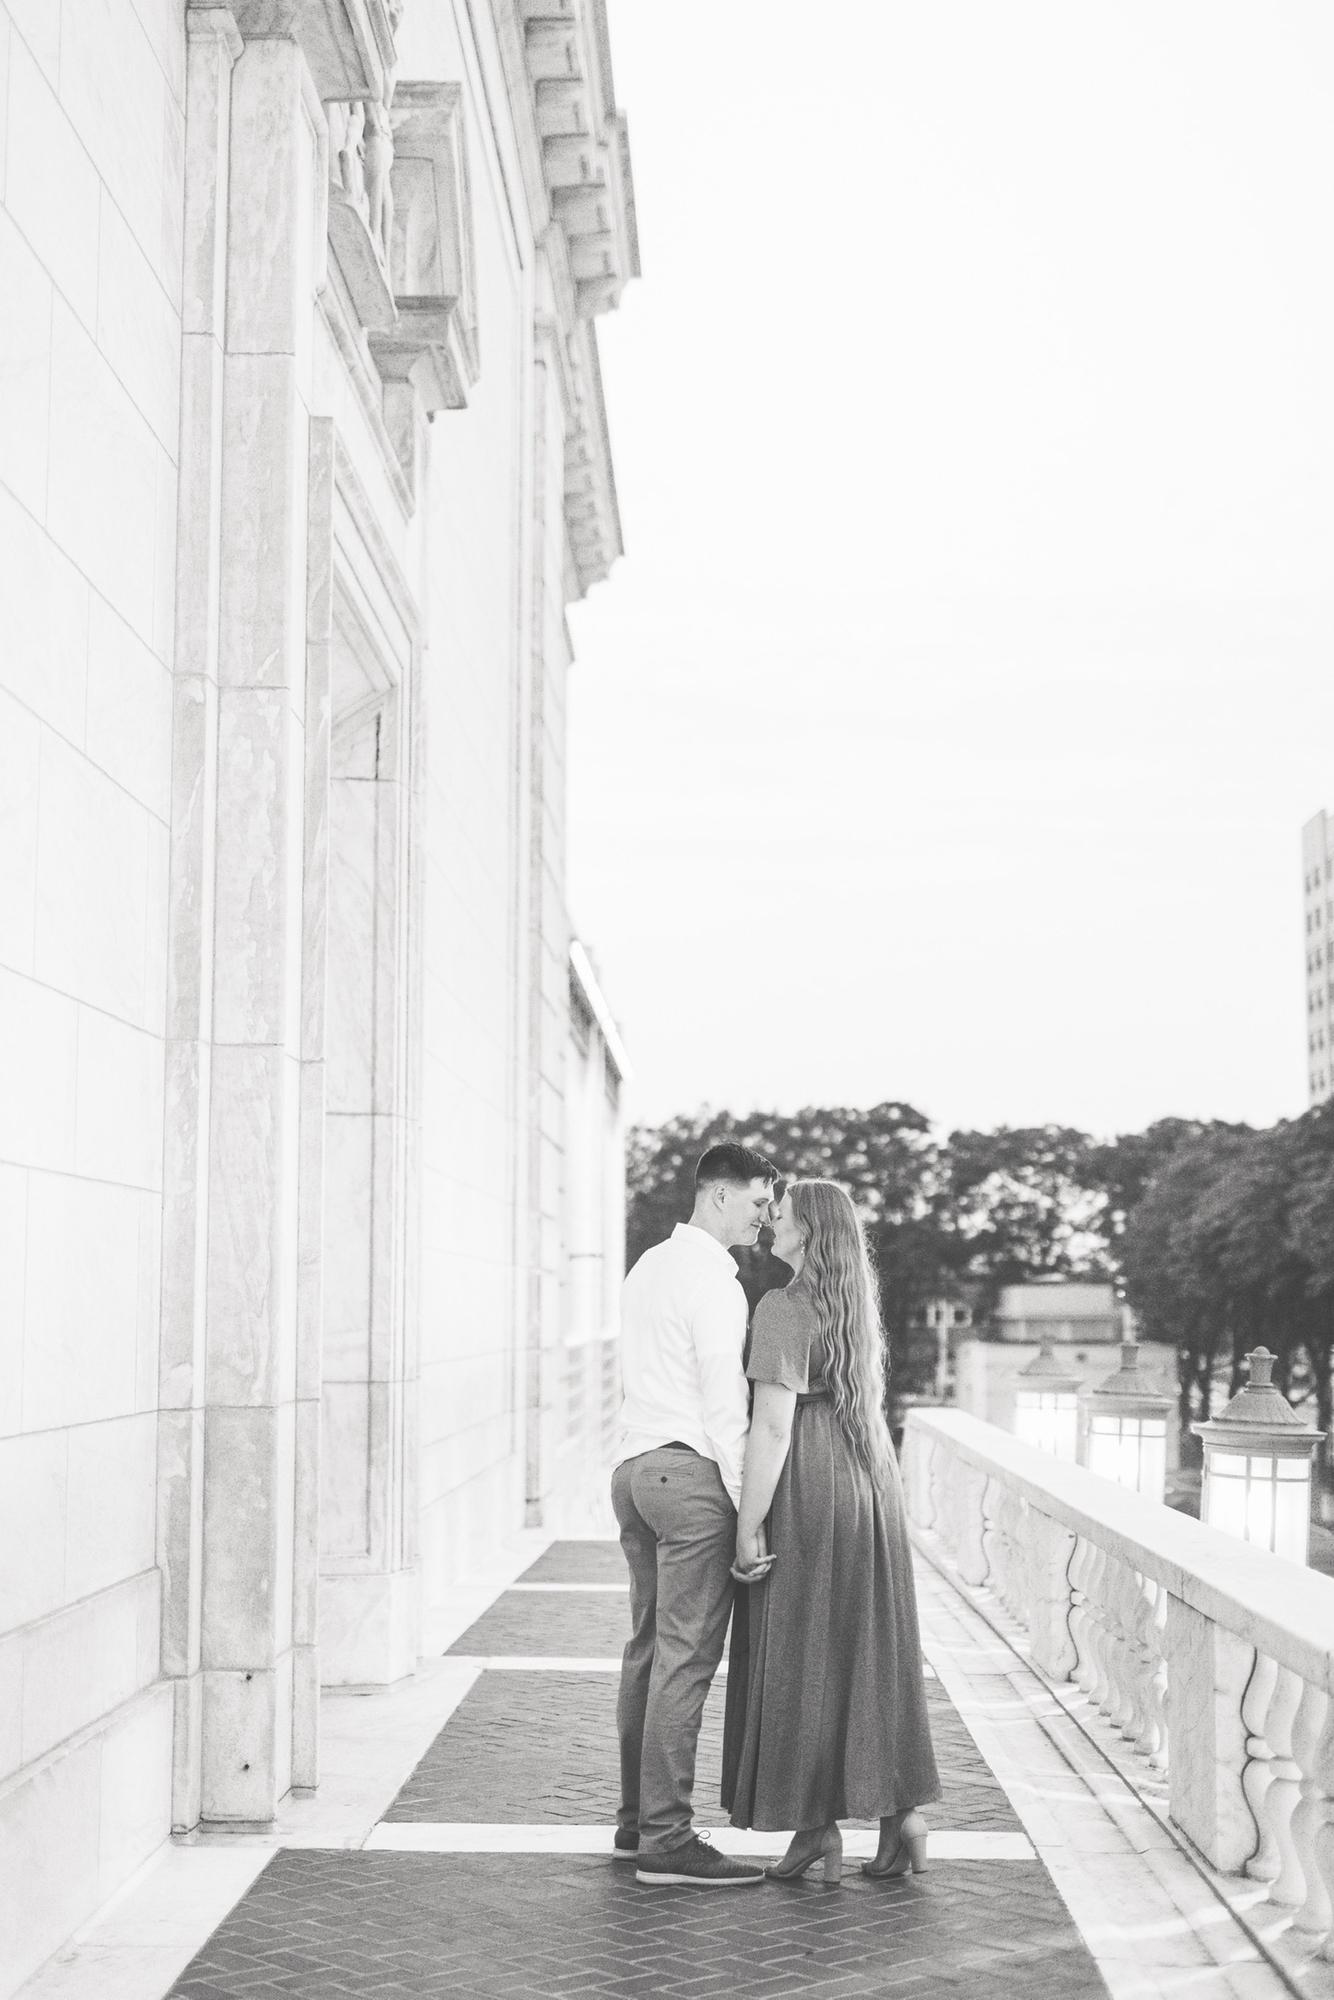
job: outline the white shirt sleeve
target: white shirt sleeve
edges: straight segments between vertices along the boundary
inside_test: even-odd
[[[739,1282],[725,1280],[703,1286],[689,1314],[700,1383],[703,1430],[718,1464],[720,1475],[734,1505],[739,1505],[746,1439],[749,1427],[749,1391],[742,1365],[747,1313],[745,1295]]]

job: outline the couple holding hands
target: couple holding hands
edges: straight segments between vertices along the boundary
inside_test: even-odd
[[[635,1862],[639,1881],[704,1887],[799,1879],[818,1860],[828,1884],[841,1879],[841,1818],[880,1819],[879,1851],[863,1872],[882,1879],[925,1867],[927,1828],[917,1807],[940,1797],[926,1708],[913,1577],[899,1475],[884,1412],[884,1357],[877,1291],[858,1216],[846,1192],[831,1180],[795,1180],[775,1202],[778,1169],[756,1150],[724,1143],[699,1159],[692,1217],[639,1259],[625,1281],[622,1310],[623,1430],[611,1493],[630,1576],[632,1633],[623,1657],[618,1703],[622,1796],[614,1847]],[[783,1860],[765,1870],[719,1853],[692,1828],[695,1752],[704,1703],[721,1657],[735,1600],[725,1719],[722,1801],[736,1827],[795,1831]],[[747,1305],[730,1248],[754,1245],[766,1224],[793,1282],[761,1298],[747,1342]]]

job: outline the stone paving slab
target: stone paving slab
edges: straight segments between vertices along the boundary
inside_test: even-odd
[[[592,1583],[628,1585],[628,1571],[619,1544],[613,1541],[581,1541],[571,1540],[552,1543],[518,1580],[525,1583]]]
[[[279,1853],[171,1989],[182,2000],[336,2000],[347,1994],[366,2000],[569,2000],[569,1996],[598,1995],[614,2000],[785,2000],[794,1995],[820,2000],[918,2000],[1107,2000],[1107,1989],[1042,1865],[1033,1862],[957,1862],[908,1880],[878,1886],[853,1876],[837,1891],[816,1883],[709,1892],[642,1886],[624,1864],[576,1859],[288,1850]]]
[[[512,1823],[609,1824],[620,1800],[615,1716],[617,1676],[522,1670],[482,1673],[385,1814],[387,1821]],[[927,1682],[928,1704],[945,1797],[928,1812],[933,1825],[954,1830],[1019,1830],[1020,1822],[939,1682]],[[697,1757],[696,1817],[701,1825],[722,1826],[728,1822],[719,1805],[725,1683],[717,1682],[706,1704]]]

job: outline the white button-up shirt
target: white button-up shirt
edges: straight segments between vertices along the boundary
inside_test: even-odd
[[[734,1504],[739,1504],[746,1436],[749,1428],[748,1387],[742,1365],[747,1316],[746,1301],[731,1254],[705,1231],[691,1224],[677,1224],[670,1238],[645,1252],[627,1276],[622,1292],[621,1349],[624,1396],[619,1456],[622,1460],[677,1440],[715,1462]]]

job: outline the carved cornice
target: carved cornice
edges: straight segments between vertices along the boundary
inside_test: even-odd
[[[595,327],[590,321],[579,321],[568,332],[544,316],[536,326],[538,345],[554,365],[561,395],[565,430],[563,478],[563,509],[572,576],[571,595],[582,597],[594,583],[604,579],[623,548],[601,381]]]
[[[541,149],[542,174],[550,211],[566,238],[579,315],[584,318],[617,306],[624,284],[639,273],[638,240],[626,121],[615,105],[604,0],[518,0],[526,72]]]
[[[511,14],[522,41],[523,83],[511,72],[511,94],[527,96],[527,106],[515,106],[518,123],[531,129],[540,165],[541,190],[532,187],[534,152],[526,129],[518,135],[532,201],[544,198],[551,225],[543,231],[559,326],[545,331],[560,351],[565,413],[564,511],[574,594],[582,595],[607,574],[623,547],[601,383],[594,318],[617,305],[626,282],[639,274],[639,251],[626,119],[616,107],[604,0],[500,0],[498,18]]]

